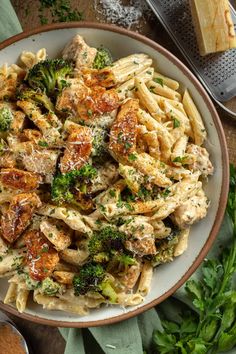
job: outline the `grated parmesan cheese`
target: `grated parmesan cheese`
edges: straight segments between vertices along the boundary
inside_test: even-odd
[[[144,0],[131,0],[128,5],[124,5],[122,0],[96,0],[94,6],[96,12],[104,17],[106,21],[111,23],[116,24],[129,29],[134,25],[138,24],[140,19],[144,17],[144,13],[148,14],[150,13],[150,9],[147,4]]]

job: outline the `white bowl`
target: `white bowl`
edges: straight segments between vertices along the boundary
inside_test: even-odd
[[[206,218],[192,227],[188,249],[183,255],[177,258],[171,263],[160,266],[155,270],[151,290],[143,303],[135,307],[123,308],[116,306],[104,307],[91,311],[89,315],[82,317],[58,311],[47,311],[31,301],[24,314],[19,314],[15,308],[4,304],[0,301],[0,307],[18,316],[40,323],[64,327],[86,327],[102,325],[117,322],[134,316],[150,308],[164,300],[179,288],[197,268],[208,252],[216,236],[223,218],[227,200],[228,186],[228,161],[227,148],[223,131],[218,115],[205,90],[193,75],[180,61],[164,48],[152,41],[136,33],[109,25],[90,23],[67,23],[47,26],[15,36],[0,44],[0,64],[17,62],[19,56],[22,51],[36,51],[43,47],[47,49],[49,57],[58,57],[65,44],[77,33],[83,36],[88,44],[97,47],[103,45],[111,50],[114,58],[123,57],[132,53],[142,52],[146,53],[153,59],[155,67],[161,72],[179,81],[182,89],[188,88],[194,100],[202,115],[208,133],[208,137],[205,145],[210,154],[211,160],[215,168],[214,176],[210,177],[205,189],[207,195],[212,202]],[[0,300],[4,298],[7,288],[7,279],[0,279]]]

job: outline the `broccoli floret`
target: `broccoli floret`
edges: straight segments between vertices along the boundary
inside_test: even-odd
[[[49,278],[44,279],[41,284],[41,290],[43,294],[50,296],[52,296],[59,292],[61,289],[61,285],[56,282],[54,282],[51,278],[47,277]]]
[[[72,67],[69,62],[62,59],[46,59],[48,60],[41,61],[35,65],[29,71],[25,80],[28,85],[35,90],[40,89],[50,96],[54,96],[62,91],[64,87],[69,86],[66,80],[66,76],[72,72]]]
[[[133,257],[128,254],[124,253],[114,252],[112,257],[107,267],[107,271],[114,274],[114,273],[117,274],[121,275],[126,273],[128,270],[130,266],[137,264],[137,262]]]
[[[90,291],[100,292],[103,296],[107,298],[112,302],[116,302],[117,297],[116,293],[111,284],[110,280],[106,278],[106,273],[101,265],[97,264],[88,263],[83,266],[80,270],[79,275],[75,275],[73,279],[74,292],[76,296],[83,295]]]
[[[174,255],[175,247],[178,242],[178,237],[175,235],[170,235],[168,237],[157,242],[156,243],[157,252],[153,258],[152,259],[153,266],[156,266],[161,264],[166,263],[173,261]]]
[[[13,115],[9,107],[4,107],[0,109],[0,130],[1,132],[5,132],[9,130],[10,128],[11,123],[13,119]]]
[[[102,252],[108,252],[108,253],[115,250],[118,251],[123,250],[123,244],[126,237],[127,236],[123,233],[110,226],[107,226],[97,232],[94,232],[88,243],[88,248],[91,255],[92,256],[93,256]]]
[[[112,58],[110,51],[107,49],[102,47],[97,49],[97,53],[94,60],[93,64],[93,68],[96,69],[103,69],[103,68],[111,65],[113,61]]]
[[[102,266],[98,264],[95,264],[89,263],[84,265],[81,269],[79,273],[79,275],[75,275],[73,279],[73,283],[75,294],[76,296],[85,294],[89,291],[99,291],[99,284],[104,280],[105,276],[105,272]]]
[[[94,157],[99,157],[103,156],[106,151],[106,145],[107,131],[101,128],[97,127],[94,129],[93,130],[93,138],[92,147],[92,151],[91,155]]]
[[[47,110],[52,111],[54,110],[54,107],[50,99],[45,93],[38,89],[36,90],[29,88],[25,85],[22,85],[18,87],[16,96],[18,100],[30,100],[34,101],[38,104],[45,107]]]
[[[103,252],[102,252],[95,254],[93,257],[93,261],[95,261],[97,263],[107,263],[109,261],[110,257],[109,253]]]
[[[75,197],[75,193],[73,193],[73,188],[77,183],[76,188],[81,187],[82,190],[85,189],[86,182],[94,178],[97,174],[97,170],[93,167],[88,164],[84,166],[79,170],[74,170],[70,172],[63,174],[59,174],[54,177],[52,184],[51,192],[52,200],[59,204],[64,202],[71,203],[76,202]]]

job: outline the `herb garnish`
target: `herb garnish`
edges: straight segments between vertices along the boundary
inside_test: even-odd
[[[77,10],[71,8],[70,0],[40,0],[39,16],[41,24],[47,24],[48,22],[47,18],[45,16],[45,10],[49,9],[52,18],[52,22],[62,22],[81,21],[83,18],[83,14]]]
[[[156,78],[154,78],[153,81],[159,84],[163,87],[164,86],[163,79],[162,79],[158,77]]]
[[[137,160],[137,156],[133,153],[129,154],[128,157],[129,161],[133,161]]]
[[[180,122],[177,118],[173,117],[172,116],[173,122],[173,127],[174,129],[180,127]]]

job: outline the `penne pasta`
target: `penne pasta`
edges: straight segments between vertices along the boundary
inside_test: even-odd
[[[181,95],[177,91],[173,90],[164,84],[163,81],[157,78],[155,79],[154,77],[154,79],[147,82],[147,86],[150,91],[158,95],[177,101],[181,101]]]
[[[153,275],[153,267],[151,263],[145,262],[142,268],[142,270],[140,278],[138,287],[137,292],[143,296],[146,296],[150,291],[151,287],[151,283]]]
[[[17,289],[16,302],[16,306],[17,310],[21,313],[23,313],[26,307],[29,294],[29,290],[23,289],[19,287],[19,285],[18,284]]]
[[[133,306],[138,305],[144,301],[144,299],[142,295],[137,293],[136,294],[132,294],[120,293],[118,296],[117,303],[122,306]]]
[[[55,297],[43,295],[39,293],[34,292],[34,301],[39,304],[42,305],[44,309],[51,310],[58,310],[70,313],[73,313],[82,316],[84,316],[88,314],[88,310],[85,306],[81,305],[78,305],[77,303],[65,301]]]
[[[179,86],[179,83],[177,81],[163,75],[158,72],[154,72],[154,76],[153,74],[154,79],[162,79],[160,81],[161,84],[163,81],[163,84],[174,90],[178,90]],[[159,80],[155,80],[157,81]]]
[[[14,283],[10,283],[6,294],[4,300],[4,304],[11,304],[16,302],[17,294],[17,284]]]
[[[58,271],[54,271],[52,277],[59,283],[68,285],[72,285],[73,280],[75,273],[64,271],[60,271],[56,270]]]
[[[71,243],[71,238],[69,234],[70,233],[71,234],[70,230],[69,229],[64,227],[64,231],[63,229],[63,225],[56,223],[54,223],[49,220],[43,220],[40,225],[40,229],[42,232],[47,238],[55,247],[58,251],[61,251],[69,247]]]
[[[188,246],[188,237],[189,239],[190,228],[184,230],[183,231],[182,229],[178,238],[178,242],[176,246],[175,245],[174,255],[175,257],[179,256],[185,252]]]
[[[70,208],[58,207],[52,206],[54,205],[45,204],[36,212],[40,215],[43,215],[58,219],[64,221],[71,229],[83,232],[89,233],[91,230],[88,226],[87,227],[83,221],[83,218],[81,214],[76,210]]]
[[[158,122],[161,122],[162,119],[165,118],[165,114],[161,109],[156,101],[153,97],[151,93],[148,89],[144,82],[138,79],[135,79],[136,94],[140,100],[141,103]]]
[[[149,131],[153,131],[157,132],[161,147],[160,152],[162,157],[164,161],[168,161],[170,157],[171,153],[171,149],[173,144],[173,139],[167,128],[153,118],[146,112],[145,111],[140,109],[138,113],[138,118],[139,122],[146,126]]]
[[[87,250],[79,250],[69,249],[67,248],[60,253],[60,258],[64,261],[70,264],[75,265],[81,265],[86,261],[89,256],[89,254]]]
[[[193,131],[194,137],[194,141],[196,145],[202,145],[207,136],[206,134],[206,130],[203,123],[201,116],[188,91],[189,90],[185,90],[183,97],[183,105],[186,112],[190,120]]]
[[[128,94],[136,90],[135,83],[135,78],[133,78],[129,80],[124,82],[124,83],[117,87],[117,92],[119,96],[120,99],[125,99]],[[148,67],[148,68],[136,75],[135,77],[144,82],[145,82],[149,81],[152,77],[154,72],[154,69],[150,67]]]

